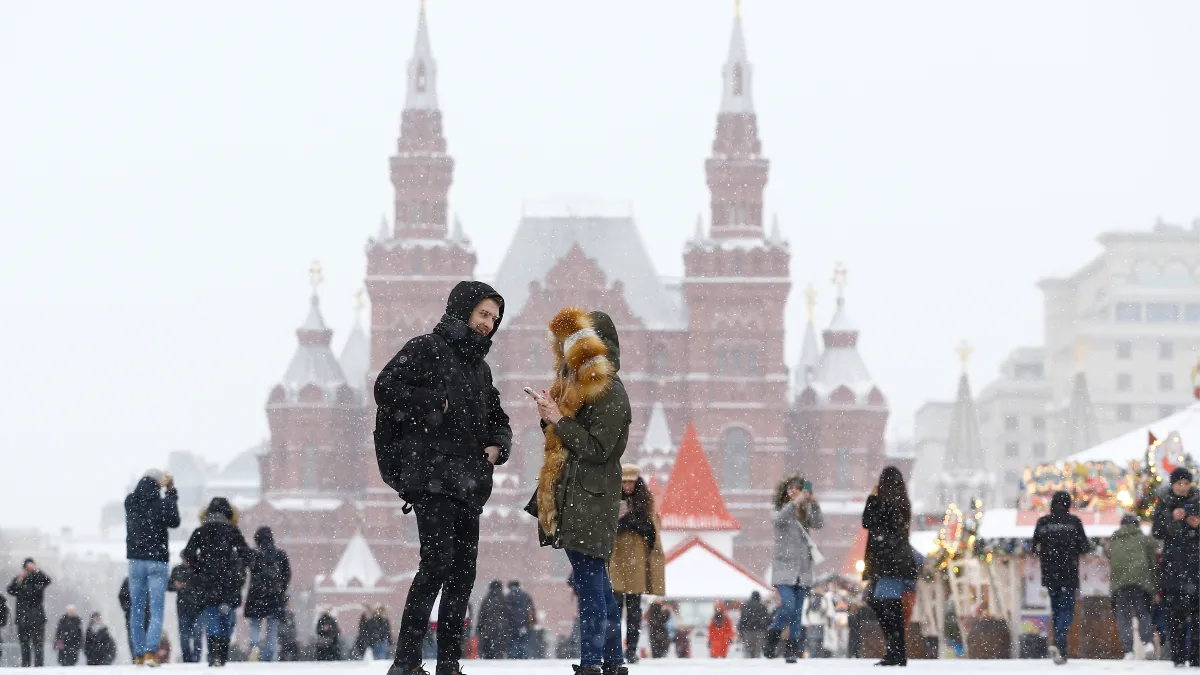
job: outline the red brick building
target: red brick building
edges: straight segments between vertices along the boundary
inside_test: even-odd
[[[535,411],[521,388],[552,381],[545,322],[565,305],[604,309],[614,318],[621,336],[621,376],[631,397],[635,418],[627,457],[660,479],[667,474],[684,429],[691,423],[712,465],[730,513],[743,525],[733,544],[733,558],[757,574],[765,574],[770,561],[771,535],[767,517],[772,488],[785,472],[806,472],[815,476],[819,491],[836,484],[841,501],[864,495],[882,457],[886,402],[874,385],[864,390],[865,366],[855,370],[847,392],[820,383],[839,379],[858,338],[841,308],[825,338],[825,355],[808,346],[802,360],[813,379],[792,410],[784,351],[784,315],[790,288],[789,247],[775,223],[768,233],[764,223],[764,198],[770,163],[763,154],[752,97],[753,71],[737,16],[721,81],[722,92],[711,155],[704,164],[710,193],[709,228],[699,221],[693,238],[682,244],[684,278],[672,281],[658,276],[631,217],[525,213],[492,283],[506,297],[506,314],[489,360],[514,428],[513,459],[496,470],[494,494],[482,517],[479,585],[494,579],[521,579],[553,620],[570,618],[565,555],[536,546],[535,521],[520,511],[533,491],[543,453]],[[340,357],[334,355],[316,297],[298,334],[297,354],[266,405],[272,439],[261,461],[263,499],[245,513],[248,524],[270,523],[294,559],[297,604],[309,607],[323,600],[386,598],[397,609],[418,559],[414,517],[401,515],[398,498],[378,477],[371,443],[373,378],[406,341],[433,328],[453,284],[476,275],[476,254],[447,202],[455,161],[448,153],[437,96],[438,74],[423,9],[408,71],[406,105],[390,170],[394,191],[394,216],[368,244],[366,288],[372,302],[369,336],[357,325]],[[353,543],[352,560],[376,560],[380,574],[333,574]],[[857,519],[856,505],[829,505],[836,521],[839,508]]]

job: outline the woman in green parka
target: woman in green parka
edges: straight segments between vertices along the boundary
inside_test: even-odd
[[[571,563],[580,612],[581,664],[576,671],[585,675],[627,675],[622,654],[620,616],[606,567],[614,549],[621,499],[621,459],[628,440],[631,412],[628,397],[619,376],[619,342],[615,326],[607,314],[571,308],[562,310],[550,323],[557,375],[550,391],[536,398],[545,436],[545,453],[537,491],[528,511],[538,516],[541,544],[564,549]]]

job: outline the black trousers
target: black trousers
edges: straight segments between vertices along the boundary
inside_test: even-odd
[[[640,638],[640,629],[643,617],[641,599],[641,594],[615,594],[618,608],[626,620],[626,630],[625,635],[626,653],[635,652]]]
[[[395,663],[402,668],[412,668],[421,662],[421,647],[428,628],[433,604],[440,591],[442,595],[438,617],[437,658],[439,663],[456,663],[462,658],[463,624],[476,574],[479,534],[479,515],[472,506],[441,496],[429,495],[413,506],[417,521],[420,546],[420,560],[418,570],[410,587],[400,625]]]
[[[1200,665],[1200,632],[1200,608],[1197,604],[1200,599],[1195,595],[1173,594],[1167,597],[1170,610],[1170,640],[1173,662],[1178,663],[1189,662],[1193,665]],[[1188,646],[1189,630],[1191,634],[1190,650]]]
[[[77,664],[80,650],[77,648],[65,648],[58,653],[58,661],[61,666],[74,666]]]
[[[875,613],[886,641],[886,653],[883,661],[894,663],[907,663],[907,654],[902,599],[874,599],[870,601],[871,607]]]
[[[22,625],[18,623],[17,629],[22,658],[22,668],[31,666],[44,667],[45,624]]]

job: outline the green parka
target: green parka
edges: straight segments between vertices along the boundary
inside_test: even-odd
[[[1144,534],[1139,525],[1122,525],[1111,537],[1108,547],[1108,556],[1111,568],[1110,587],[1113,591],[1125,587],[1140,587],[1152,596],[1158,592],[1158,585],[1156,577],[1158,542],[1153,538]]]
[[[608,391],[595,403],[583,405],[573,418],[563,418],[555,426],[555,432],[568,453],[567,463],[555,497],[558,513],[558,531],[555,537],[541,536],[541,545],[570,550],[608,561],[613,553],[621,501],[621,459],[626,448],[631,421],[631,409],[627,393],[618,375],[614,372]],[[620,368],[620,350],[616,328],[608,314],[598,311],[590,313],[594,328],[608,348],[608,357],[617,372]],[[527,511],[536,512],[536,496]]]

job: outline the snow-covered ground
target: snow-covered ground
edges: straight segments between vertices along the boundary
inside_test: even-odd
[[[802,674],[816,672],[840,675],[878,675],[880,669],[873,667],[873,661],[838,659],[807,660],[795,665],[789,665],[779,660],[750,660],[736,659],[717,661],[705,659],[687,660],[666,659],[645,661],[630,667],[631,675],[642,673],[658,675],[708,675],[744,673],[751,667],[756,671]],[[1073,661],[1062,667],[1057,667],[1047,660],[969,661],[957,660],[911,661],[907,670],[938,675],[960,675],[968,668],[972,675],[1011,673],[1038,675],[1065,675],[1069,673],[1164,673],[1173,671],[1170,661]],[[317,675],[384,675],[390,664],[378,662],[345,662],[341,663],[242,663],[230,664],[222,671],[209,671],[205,666],[172,664],[157,672],[200,672],[201,667],[207,672],[220,672],[224,675],[264,675],[268,673],[297,673]],[[465,661],[463,667],[465,675],[570,675],[572,670],[568,661]],[[146,675],[147,669],[121,665],[102,672],[113,675]],[[38,672],[47,674],[75,672],[64,668],[46,668]],[[427,670],[433,672],[433,664],[427,664]]]

